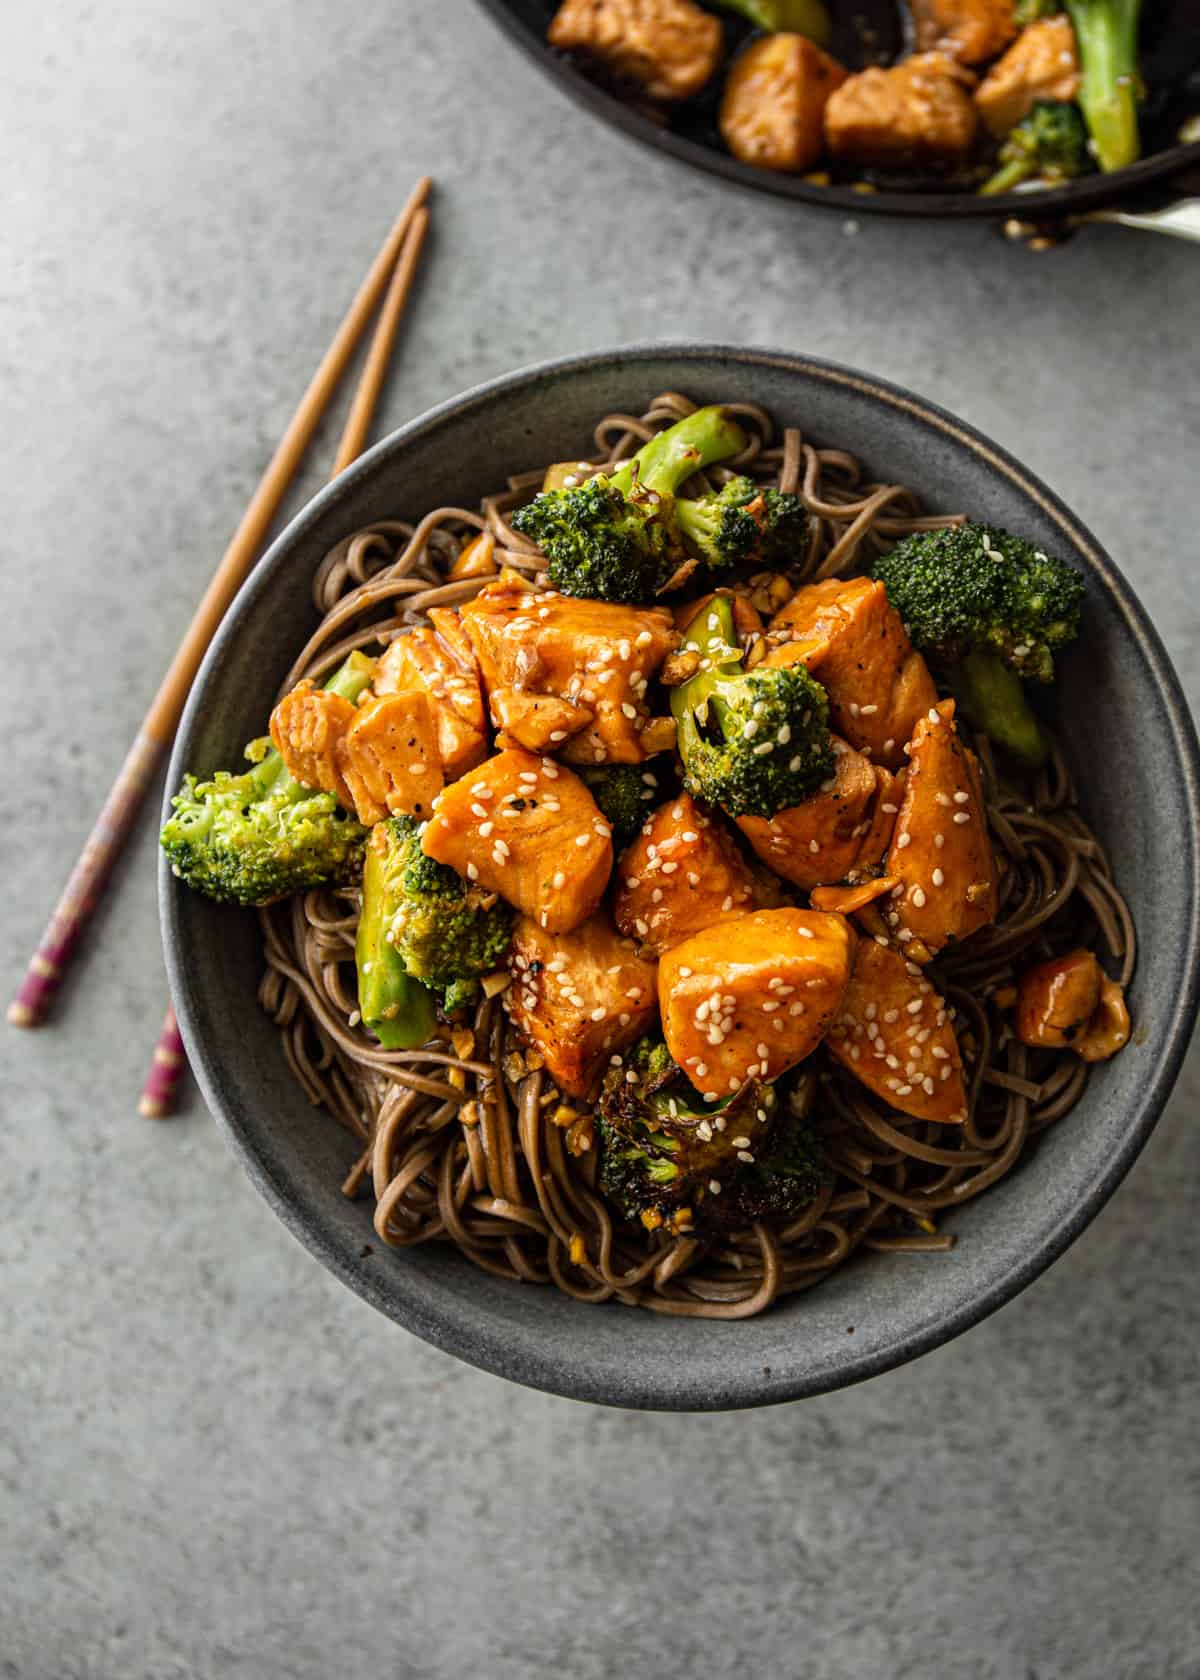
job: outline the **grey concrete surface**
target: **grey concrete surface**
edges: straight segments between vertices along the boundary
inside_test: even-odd
[[[523,1392],[458,1365],[377,1318],[304,1255],[256,1198],[195,1098],[171,1126],[139,1122],[133,1104],[164,1000],[147,824],[49,1030],[0,1034],[0,1674],[16,1680],[312,1680],[377,1672],[415,1677],[648,1674],[902,1680],[1185,1680],[1200,1673],[1196,1138],[1200,1067],[1195,1057],[1150,1147],[1116,1199],[1069,1254],[1027,1294],[953,1346],[861,1389],[769,1413],[690,1418],[619,1415]],[[417,172],[438,175],[437,242],[382,418],[392,424],[471,382],[537,356],[635,337],[723,336],[820,352],[879,371],[966,415],[1044,475],[1107,543],[1141,591],[1196,698],[1200,691],[1195,502],[1200,253],[1165,241],[1099,230],[1040,260],[1006,247],[986,228],[843,221],[736,194],[611,136],[549,89],[465,0],[257,0],[44,0],[0,9],[0,480],[0,687],[7,767],[0,788],[5,987],[12,985],[170,650],[350,292]],[[318,484],[332,443],[323,437],[292,505]]]

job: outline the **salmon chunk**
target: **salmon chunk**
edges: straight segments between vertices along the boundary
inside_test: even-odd
[[[279,753],[289,774],[302,785],[332,793],[346,810],[354,810],[354,802],[343,775],[339,760],[339,746],[355,716],[355,707],[343,697],[323,689],[318,690],[311,681],[304,679],[277,703],[271,715],[269,729],[272,742]]]
[[[562,766],[515,748],[500,753],[444,790],[422,835],[423,852],[499,895],[551,933],[569,932],[592,915],[607,885],[613,862],[611,831],[582,780]]]
[[[727,76],[719,116],[720,131],[730,151],[745,162],[785,172],[801,172],[811,168],[824,151],[824,109],[831,92],[847,78],[845,70],[803,35],[780,32],[756,38],[735,60]]]
[[[564,0],[550,24],[547,37],[550,46],[584,53],[599,60],[614,77],[636,83],[650,98],[667,101],[688,99],[701,90],[715,73],[722,55],[723,41],[719,20],[689,0]]]
[[[849,78],[831,94],[825,110],[825,139],[834,158],[858,164],[890,168],[952,169],[964,164],[975,137],[977,118],[969,90],[973,78],[950,57],[940,53],[924,53],[887,68],[873,67]]]
[[[840,1010],[825,1040],[829,1053],[890,1106],[916,1118],[945,1123],[962,1123],[967,1117],[967,1100],[963,1082],[961,1054],[945,1003],[916,965],[908,962],[900,952],[871,938],[858,941],[852,972]]]
[[[673,1058],[708,1101],[724,1096],[754,1078],[772,1080],[813,1053],[838,1011],[848,982],[854,937],[844,917],[780,907],[754,912],[733,924],[719,923],[667,951],[659,963],[659,1001],[665,1039]]]
[[[1002,52],[1017,32],[1012,0],[909,0],[917,52],[942,52],[966,65],[980,64]]]
[[[676,639],[671,614],[663,609],[640,609],[533,589],[523,580],[508,573],[462,608],[461,618],[484,675],[494,721],[504,730],[504,745],[521,745],[583,763],[640,763],[650,754],[644,734],[651,721],[644,701],[647,688]]]
[[[745,915],[758,906],[755,877],[723,824],[704,814],[688,794],[683,794],[656,809],[619,860],[614,915],[619,931],[637,939],[643,952],[657,955],[707,927]]]
[[[997,139],[1005,137],[1030,111],[1037,100],[1074,101],[1079,89],[1079,70],[1074,32],[1069,18],[1063,13],[1031,23],[987,74],[974,96],[977,110],[989,132]]]
[[[337,763],[353,801],[358,820],[368,827],[390,815],[407,814],[427,819],[443,784],[433,712],[426,693],[417,690],[364,700],[337,746]]]
[[[487,754],[486,721],[477,663],[457,610],[433,607],[428,613],[429,623],[393,639],[379,660],[372,689],[378,696],[418,689],[427,693],[437,728],[438,755],[445,781],[454,781],[483,761]]]
[[[1041,1048],[1072,1048],[1086,1062],[1108,1059],[1129,1041],[1130,1019],[1121,987],[1104,973],[1093,953],[1082,948],[1027,970],[1019,980],[1016,1011],[1016,1034],[1022,1043]]]
[[[995,918],[998,901],[997,869],[989,838],[978,762],[961,740],[954,723],[955,701],[946,699],[931,709],[913,730],[911,757],[904,796],[887,859],[886,873],[901,883],[894,893],[886,918],[902,940],[933,954],[952,941],[961,940]]]
[[[924,659],[913,647],[898,613],[889,605],[883,584],[862,578],[828,580],[801,588],[771,621],[773,647],[764,658],[766,666],[802,662],[829,693],[831,726],[854,747],[894,771],[904,763],[904,748],[918,719],[937,702],[936,690]]]
[[[583,1098],[593,1088],[612,1054],[627,1048],[651,1026],[657,1013],[656,965],[639,955],[630,941],[620,937],[602,910],[569,933],[551,934],[525,915],[515,925],[509,963],[512,981],[503,1001],[512,1021],[527,1042],[537,1049],[556,1084],[566,1093]]]
[[[737,818],[738,826],[760,859],[785,880],[806,889],[840,881],[877,863],[886,851],[899,807],[899,782],[881,765],[877,765],[834,736],[835,767],[833,777],[801,805],[780,810],[770,820],[751,815]]]

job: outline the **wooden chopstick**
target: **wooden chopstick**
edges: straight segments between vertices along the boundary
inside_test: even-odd
[[[432,182],[424,177],[417,185],[371,267],[307,389],[217,569],[136,736],[34,954],[6,1017],[13,1026],[35,1027],[44,1021],[68,966],[130,832],[161,759],[170,744],[196,671],[227,607],[252,566],[272,520],[330,398],[390,278],[409,227],[427,197]]]
[[[336,454],[330,478],[334,478],[362,452],[366,442],[429,224],[429,212],[421,207],[413,215],[382,307]],[[188,1064],[173,1006],[169,1004],[138,1103],[139,1114],[150,1119],[166,1119],[174,1112],[180,1080]]]

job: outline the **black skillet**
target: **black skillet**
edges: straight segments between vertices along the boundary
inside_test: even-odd
[[[713,89],[663,114],[629,102],[575,59],[546,45],[546,29],[557,8],[554,0],[480,0],[501,27],[575,101],[643,143],[730,181],[798,201],[846,211],[959,218],[1036,216],[1038,222],[1068,224],[1073,216],[1104,206],[1140,207],[1147,193],[1187,169],[1200,173],[1200,140],[1180,144],[1176,138],[1181,121],[1200,110],[1200,0],[1146,0],[1142,28],[1142,60],[1148,91],[1142,119],[1143,156],[1136,164],[1112,174],[1091,174],[1053,189],[983,198],[974,192],[933,188],[927,182],[879,182],[868,192],[835,181],[827,186],[748,165],[727,153],[715,127],[720,77]],[[850,69],[889,59],[904,47],[898,0],[830,0],[835,32],[831,52]],[[750,32],[739,20],[722,16],[731,53]]]

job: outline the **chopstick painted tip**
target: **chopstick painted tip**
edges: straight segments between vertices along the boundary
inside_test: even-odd
[[[169,1005],[138,1104],[139,1114],[146,1118],[165,1119],[175,1111],[178,1084],[186,1067],[186,1056],[173,1007]]]

